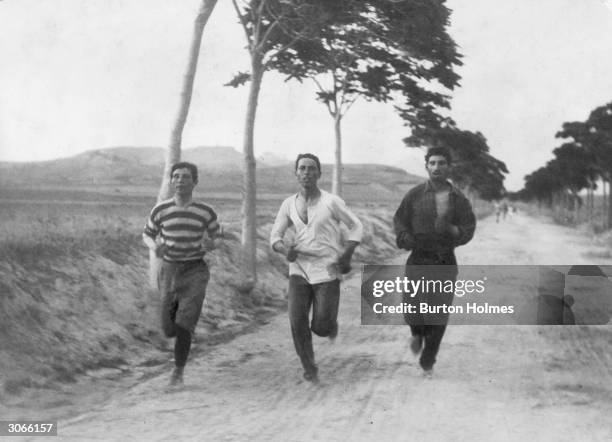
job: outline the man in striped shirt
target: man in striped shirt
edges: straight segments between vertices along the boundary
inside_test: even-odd
[[[148,247],[155,252],[156,256],[163,259],[158,278],[158,286],[162,297],[161,320],[163,330],[166,336],[176,338],[174,347],[175,367],[171,379],[171,385],[181,384],[183,380],[183,373],[190,349],[192,336],[199,318],[205,296],[205,290],[210,277],[207,265],[203,258],[206,251],[203,243],[205,231],[212,240],[219,235],[220,229],[216,214],[213,209],[206,205],[192,200],[193,190],[198,181],[197,167],[192,163],[181,162],[174,165],[171,170],[171,183],[175,193],[172,199],[160,202],[152,210],[143,232],[143,240]]]

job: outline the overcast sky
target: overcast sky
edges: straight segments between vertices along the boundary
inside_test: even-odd
[[[200,0],[0,0],[0,160],[21,161],[41,160],[70,156],[85,150],[115,146],[166,146],[178,106],[178,97],[190,41],[192,24]],[[452,116],[462,128],[484,133],[495,156],[506,162],[511,172],[505,185],[515,191],[523,185],[523,176],[546,162],[560,142],[553,137],[564,121],[585,119],[591,109],[612,100],[612,0],[451,0],[446,3],[453,11],[450,31],[464,57],[461,87],[454,92]],[[234,89],[221,86],[237,72],[249,68],[244,37],[229,0],[220,0],[205,31],[193,102],[184,137],[184,146],[227,145],[241,149],[247,88]],[[319,154],[324,161],[333,161],[333,123],[322,105],[315,101],[313,84],[285,83],[276,74],[267,72],[261,94],[256,133],[256,155],[271,151],[290,158],[300,152],[310,151]],[[374,162],[394,165],[422,173],[422,153],[404,147],[401,140],[409,133],[390,105],[358,102],[346,117],[344,127],[346,162]]]

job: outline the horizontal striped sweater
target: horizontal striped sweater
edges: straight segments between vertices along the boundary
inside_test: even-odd
[[[155,240],[160,239],[167,247],[163,257],[164,260],[176,262],[202,259],[205,253],[202,244],[204,232],[214,233],[220,227],[217,221],[217,216],[212,208],[202,203],[192,202],[185,206],[177,206],[173,198],[159,203],[152,210],[144,229],[144,234]]]

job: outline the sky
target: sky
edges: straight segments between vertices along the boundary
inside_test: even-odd
[[[166,146],[179,105],[179,95],[188,54],[192,25],[200,0],[53,0],[0,0],[0,161],[33,161],[67,157],[87,150],[117,146]],[[564,121],[585,120],[591,110],[612,100],[612,0],[447,0],[447,6],[453,10],[449,32],[459,46],[464,65],[456,70],[462,76],[461,87],[452,92],[452,116],[461,128],[482,133],[487,138],[492,154],[506,163],[511,172],[505,183],[508,190],[520,190],[525,175],[545,164],[561,141],[553,137]],[[229,0],[220,0],[204,32],[192,104],[182,146],[223,145],[241,149],[248,88],[235,89],[222,86],[237,72],[249,70],[245,39]],[[271,152],[291,159],[299,152],[314,152],[325,162],[333,162],[333,122],[322,104],[316,101],[313,83],[285,82],[278,74],[267,72],[262,86],[257,117],[255,155]],[[404,147],[402,139],[410,133],[390,105],[357,101],[344,120],[344,161],[354,163],[381,163],[400,167],[423,175],[423,152]]]

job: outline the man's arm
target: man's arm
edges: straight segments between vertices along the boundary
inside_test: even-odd
[[[457,207],[457,219],[458,221],[456,226],[457,232],[454,236],[455,240],[455,246],[463,245],[469,242],[474,236],[476,225],[476,218],[468,199],[462,196],[458,198]]]
[[[288,208],[286,202],[283,202],[276,216],[270,235],[270,243],[274,251],[285,256],[289,262],[293,262],[297,257],[297,253],[293,246],[288,246],[284,244],[283,239],[285,233],[291,222],[289,216]]]
[[[396,244],[399,249],[412,250],[415,246],[415,240],[412,231],[411,221],[412,215],[412,201],[411,194],[407,194],[402,201],[395,214],[393,220],[396,237]]]
[[[158,249],[157,248],[157,244],[154,239],[149,236],[148,234],[144,233],[142,235],[143,241],[148,248],[152,250]]]
[[[222,226],[218,222],[217,218],[216,213],[212,212],[212,220],[208,224],[206,228],[205,235],[202,240],[202,246],[205,251],[212,251],[217,248],[218,240],[223,238],[224,234]]]
[[[441,234],[447,234],[451,236],[454,240],[460,237],[460,230],[457,225],[452,224],[449,220],[449,216],[448,212],[447,214],[437,217],[434,225],[436,233]]]
[[[336,263],[338,267],[338,271],[343,274],[348,273],[351,269],[351,264],[352,257],[356,247],[358,246],[359,242],[348,240],[343,252],[338,259]]]
[[[334,216],[348,227],[349,231],[346,245],[343,252],[338,259],[337,264],[340,272],[344,274],[350,272],[350,263],[355,249],[361,241],[363,234],[363,225],[357,216],[349,209],[340,197],[334,198],[333,207]]]
[[[154,216],[155,211],[152,211],[148,219],[143,231],[142,237],[145,244],[149,249],[153,251],[158,258],[162,258],[168,246],[162,243],[157,243],[156,239],[162,229],[160,227]]]
[[[215,220],[209,223],[206,231],[210,239],[222,238],[224,233],[223,230],[222,226],[220,225],[216,219]]]

